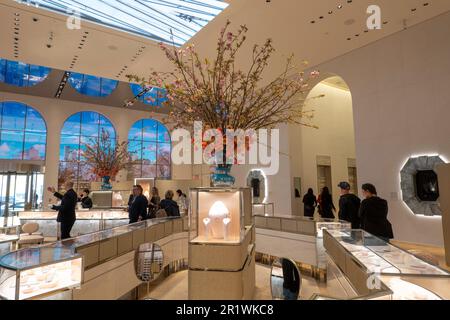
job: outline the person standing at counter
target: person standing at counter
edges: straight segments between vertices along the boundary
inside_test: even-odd
[[[377,191],[374,185],[368,183],[362,185],[362,191],[365,198],[361,204],[359,213],[361,221],[361,228],[369,233],[382,239],[387,242],[394,237],[391,223],[387,220],[388,212],[388,205],[387,201],[377,196]]]
[[[143,195],[143,190],[142,186],[138,185],[134,185],[136,186],[133,186],[133,198],[129,206],[129,219],[130,219],[129,223],[131,224],[139,221],[140,220],[146,220],[147,218],[147,212],[148,202],[147,198]]]
[[[52,209],[58,211],[57,220],[61,225],[61,240],[67,239],[71,237],[70,233],[73,226],[76,220],[76,215],[75,211],[78,199],[77,193],[73,189],[73,182],[67,181],[65,184],[65,189],[66,191],[64,195],[56,191],[54,187],[48,187],[48,191],[52,193],[55,197],[61,200],[61,204],[57,206],[53,206]]]
[[[176,192],[178,196],[178,203],[181,213],[182,211],[184,215],[187,215],[188,213],[189,206],[189,202],[187,198],[186,194],[183,193],[182,190],[178,189]]]
[[[156,217],[156,212],[159,208],[161,199],[160,200],[159,191],[156,187],[153,187],[151,191],[151,194],[152,196],[149,203],[149,218],[152,219]]]
[[[173,200],[174,194],[173,190],[168,190],[165,195],[165,199],[161,201],[160,205],[161,209],[164,209],[168,217],[178,217],[180,216],[180,212],[179,207],[176,201]]]
[[[360,200],[355,194],[350,193],[351,185],[347,182],[340,182],[338,185],[341,191],[341,195],[339,201],[339,211],[338,215],[340,220],[344,220],[351,223],[352,229],[359,229],[360,227],[359,211],[360,205]]]
[[[87,188],[83,190],[78,201],[82,203],[81,204],[82,208],[86,209],[90,209],[93,207],[93,203],[91,198],[89,196],[90,191]]]

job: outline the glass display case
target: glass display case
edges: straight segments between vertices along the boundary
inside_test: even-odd
[[[56,291],[69,289],[80,286],[83,280],[83,259],[81,255],[76,254],[69,248],[61,247],[57,248],[45,247],[39,248],[30,248],[23,250],[12,252],[0,258],[0,298],[8,300],[20,300],[31,299],[49,294]]]
[[[448,277],[450,274],[436,266],[432,265],[405,251],[389,243],[362,230],[353,230],[346,229],[342,230],[327,230],[328,233],[343,247],[363,265],[367,268],[368,272],[375,272],[385,274],[420,275],[424,275],[443,276]]]
[[[13,249],[14,249],[15,245],[19,239],[20,227],[21,226],[10,226],[8,227],[0,227],[0,256],[5,254],[9,252]]]
[[[189,217],[189,224],[190,228],[189,237],[191,243],[241,243],[245,234],[244,217],[246,211],[244,207],[244,188],[192,188],[190,192],[191,205]]]
[[[128,212],[118,209],[93,209],[89,210],[77,210],[76,213],[77,220],[73,226],[71,234],[75,236],[86,234],[112,228],[123,225],[128,224],[129,222]],[[39,224],[39,231],[43,233],[45,237],[56,237],[58,232],[57,228],[58,228],[56,221],[57,215],[57,211],[24,211],[19,214],[21,224],[32,222]]]
[[[258,214],[259,215],[270,216],[274,216],[274,203],[253,203],[253,213],[254,215]]]
[[[126,208],[128,204],[128,200],[131,193],[131,191],[127,190],[116,190],[114,191],[92,191],[90,194],[93,204],[93,208]]]
[[[329,255],[355,289],[358,294],[364,296],[376,292],[381,285],[388,287],[392,292],[391,298],[395,300],[438,300],[450,298],[450,273],[419,258],[414,255],[362,230],[342,229],[344,230],[325,230],[323,239],[324,245]]]

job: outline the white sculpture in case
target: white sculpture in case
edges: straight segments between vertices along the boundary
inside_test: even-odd
[[[224,239],[226,231],[225,232],[226,227],[231,220],[229,217],[230,212],[226,206],[222,201],[216,201],[211,207],[209,211],[208,217],[210,218],[212,222],[211,227],[212,235],[214,239]],[[225,219],[227,219],[227,224],[225,224]]]

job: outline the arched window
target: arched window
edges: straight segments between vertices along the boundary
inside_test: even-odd
[[[79,165],[83,160],[83,153],[84,145],[89,143],[94,139],[98,139],[103,130],[109,134],[110,139],[116,141],[116,134],[115,129],[111,122],[104,116],[96,112],[79,112],[69,117],[65,122],[61,131],[60,153],[59,184],[61,184],[68,179],[72,180],[76,183],[78,188],[89,187],[90,182],[95,181],[96,177],[87,166]],[[86,183],[86,185],[81,184]]]
[[[31,107],[22,103],[16,102],[0,102],[0,121],[1,125],[0,132],[0,159],[15,160],[45,160],[46,154],[46,135],[47,131],[45,122],[40,113]]]
[[[166,94],[166,90],[154,87],[147,89],[138,84],[130,84],[130,87],[135,97],[137,97],[139,101],[150,106],[161,107],[167,100]]]
[[[71,73],[69,77],[69,82],[74,89],[80,93],[86,95],[96,97],[105,97],[111,94],[116,88],[118,84],[118,81],[94,76],[77,73]]]
[[[158,121],[151,119],[143,119],[135,123],[130,129],[128,138],[129,142],[129,150],[132,154],[132,159],[134,160],[133,169],[134,177],[157,178],[169,179],[171,176],[171,142],[170,135],[166,127]]]
[[[28,64],[22,62],[12,61],[4,59],[0,59],[0,81],[12,85],[22,87],[31,87],[45,80],[51,71],[51,69],[46,67]]]

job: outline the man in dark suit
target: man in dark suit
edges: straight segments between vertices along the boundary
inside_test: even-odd
[[[50,192],[57,198],[61,200],[61,204],[57,206],[54,206],[51,208],[58,211],[57,222],[61,222],[61,240],[70,238],[70,232],[76,220],[76,215],[75,211],[78,199],[78,195],[73,189],[73,182],[69,181],[65,183],[65,189],[66,191],[64,195],[56,191],[54,187],[49,187],[48,190]]]
[[[143,189],[140,185],[137,185],[133,186],[133,199],[132,199],[128,209],[129,213],[130,224],[133,223],[138,222],[140,219],[143,220],[147,219],[147,214],[148,202],[147,198],[143,195]]]

